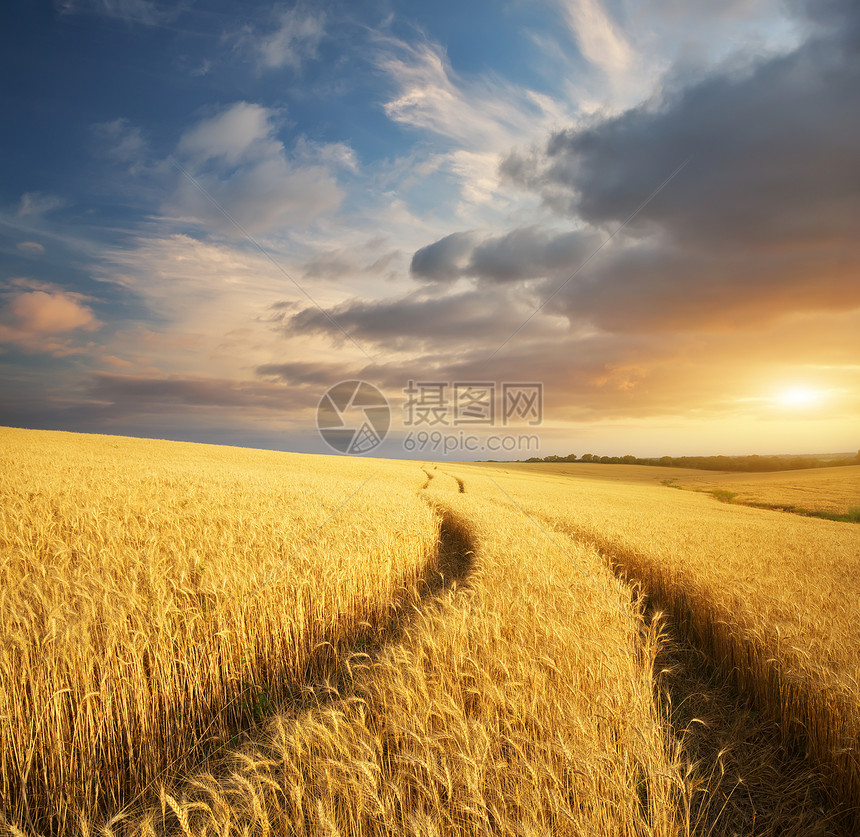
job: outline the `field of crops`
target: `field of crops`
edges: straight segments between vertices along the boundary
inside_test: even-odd
[[[630,481],[622,484],[590,475],[554,475],[552,465],[532,466],[526,474],[511,466],[458,465],[459,474],[477,487],[484,482],[506,497],[507,502],[550,528],[596,547],[621,576],[640,586],[654,605],[667,610],[680,634],[691,641],[754,704],[778,719],[783,733],[827,773],[827,783],[839,798],[856,807],[860,802],[860,530],[856,525],[716,502],[712,496]],[[844,474],[849,485],[854,467],[827,470]],[[827,484],[844,491],[834,475]]]
[[[855,525],[719,503],[707,494],[671,490],[651,467],[601,480],[544,466],[459,465],[306,456],[200,445],[7,429],[0,431],[0,609],[0,824],[16,835],[338,835],[583,834],[616,835],[847,834],[860,799],[860,581],[860,529]]]
[[[783,472],[752,474],[728,473],[716,475],[699,472],[678,476],[674,479],[679,487],[708,492],[727,501],[776,509],[794,510],[802,514],[843,516],[850,516],[854,522],[860,522],[860,465],[854,465]]]

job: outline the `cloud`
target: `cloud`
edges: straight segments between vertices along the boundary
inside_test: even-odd
[[[456,140],[483,143],[496,141],[498,134],[498,123],[459,89],[452,77],[453,73],[446,56],[438,45],[427,42],[411,45],[401,42],[389,42],[393,49],[382,54],[378,60],[379,66],[397,83],[398,94],[384,104],[385,112],[393,120]]]
[[[536,196],[570,228],[541,224],[515,227],[500,235],[468,228],[437,238],[414,252],[410,274],[423,285],[419,292],[383,301],[352,300],[326,310],[352,336],[388,351],[381,377],[389,381],[420,368],[448,377],[544,379],[553,390],[549,397],[560,421],[690,414],[717,416],[745,413],[766,382],[812,362],[837,367],[847,362],[845,345],[858,319],[838,320],[860,304],[856,274],[860,245],[853,231],[860,208],[853,185],[860,177],[853,137],[860,135],[860,115],[852,105],[860,55],[848,47],[850,29],[820,33],[789,53],[761,58],[744,66],[732,62],[681,87],[673,82],[649,103],[552,133],[535,151],[508,157],[503,176]],[[448,69],[440,53],[414,65],[418,77],[436,77],[436,89],[398,99],[392,115],[458,141],[460,127],[448,120],[461,107],[456,84],[445,88]],[[599,252],[498,356],[488,356],[601,245],[684,159],[691,162]],[[320,312],[309,308],[279,320],[290,334],[324,334],[337,344],[343,337]],[[287,374],[325,376],[325,370],[288,370]],[[454,282],[469,282],[467,289],[452,293]],[[844,386],[832,372],[833,388]]]
[[[303,266],[305,277],[316,279],[321,278],[333,280],[345,279],[353,276],[384,277],[394,280],[402,275],[399,269],[404,255],[397,249],[377,252],[373,239],[362,247],[332,248],[321,250]]]
[[[576,333],[564,328],[537,328],[489,360],[489,339],[501,341],[512,329],[512,321],[500,321],[495,335],[489,322],[473,344],[464,337],[475,322],[475,312],[456,295],[449,304],[466,308],[459,338],[447,329],[447,319],[435,320],[433,316],[445,310],[445,306],[421,303],[420,299],[402,300],[397,313],[409,308],[407,327],[416,330],[415,340],[405,345],[378,309],[356,305],[351,312],[331,312],[360,331],[364,339],[393,348],[413,350],[409,357],[387,353],[374,364],[353,366],[331,363],[296,361],[257,367],[257,374],[310,390],[318,398],[324,389],[341,379],[354,378],[369,380],[395,397],[410,379],[444,381],[538,381],[544,384],[546,413],[555,423],[635,420],[686,415],[702,420],[741,415],[773,419],[766,398],[783,381],[792,382],[800,374],[809,385],[837,393],[827,406],[833,417],[850,414],[860,375],[855,356],[860,313],[810,314],[758,328],[741,341],[732,333]],[[489,304],[486,312],[488,321],[505,307]],[[320,319],[312,327],[328,328]]]
[[[118,368],[131,368],[135,366],[134,362],[112,355],[103,355],[98,359],[103,363]]]
[[[416,251],[412,258],[410,270],[413,276],[419,280],[440,282],[456,280],[463,274],[466,263],[465,259],[473,250],[477,235],[473,232],[460,232],[451,234]]]
[[[175,16],[182,7],[181,2],[170,5],[159,3],[154,0],[61,0],[57,3],[61,13],[70,14],[93,14],[134,23],[140,23],[146,25],[155,25],[171,19]]]
[[[74,294],[58,293],[51,294],[40,291],[16,294],[7,302],[9,312],[20,328],[35,333],[52,334],[82,328],[92,330],[97,327],[97,322],[91,310],[79,302]]]
[[[584,57],[609,74],[620,73],[628,70],[633,62],[634,54],[631,46],[598,0],[558,0],[561,12],[569,26]]]
[[[563,232],[550,231],[535,225],[514,229],[500,236],[481,236],[475,232],[454,233],[416,251],[412,259],[411,272],[414,277],[422,281],[447,282],[466,277],[492,284],[501,284],[571,274],[599,243],[592,232],[578,230]]]
[[[45,252],[44,246],[36,242],[30,241],[22,241],[16,245],[18,250],[29,255],[39,255]]]
[[[299,137],[295,143],[294,152],[295,159],[304,164],[322,164],[333,168],[355,173],[359,172],[359,164],[354,150],[346,142],[317,143],[309,140],[305,137]]]
[[[823,27],[827,30],[838,29],[847,44],[854,46],[860,45],[860,11],[853,0],[790,0],[790,5],[796,13]]]
[[[741,73],[724,71],[667,95],[664,99],[588,125],[555,132],[536,153],[509,156],[503,167],[506,177],[539,195],[552,210],[607,232],[616,229],[676,166],[689,157],[690,163],[628,223],[616,246],[608,249],[553,302],[552,310],[614,330],[723,328],[740,329],[797,311],[842,309],[860,306],[860,291],[854,267],[860,258],[856,219],[860,214],[860,196],[853,184],[860,181],[860,161],[853,138],[860,135],[860,112],[855,105],[860,79],[860,53],[849,45],[851,27],[814,37],[789,54],[762,60]]]
[[[260,68],[269,70],[287,67],[297,71],[305,60],[315,57],[318,46],[325,32],[325,16],[321,13],[315,14],[299,6],[280,10],[277,15],[277,28],[263,35],[247,30],[242,34],[242,40],[253,52]]]
[[[38,216],[46,214],[67,204],[63,199],[57,196],[37,191],[25,192],[21,197],[17,213],[18,216]]]
[[[72,353],[76,350],[73,341],[66,339],[70,332],[92,332],[102,327],[91,308],[84,302],[87,298],[80,294],[53,289],[15,290],[3,293],[0,311],[0,343],[12,344],[29,353],[43,353],[61,356]],[[26,287],[26,281],[13,284]]]
[[[210,346],[238,328],[248,326],[277,298],[293,287],[276,266],[281,265],[289,272],[297,272],[286,255],[273,248],[269,251],[274,263],[252,246],[199,240],[183,234],[164,235],[143,233],[103,252],[103,260],[95,274],[98,280],[113,285],[119,283],[127,294],[146,310],[150,325],[156,324],[159,332],[155,337],[158,349],[168,349],[167,356],[177,358],[175,347],[164,345],[167,330],[174,336],[195,340],[185,348],[194,349],[202,340]],[[198,356],[192,363],[203,362]]]
[[[90,392],[91,397],[103,401],[124,405],[126,409],[141,410],[147,412],[158,412],[166,406],[184,406],[194,408],[224,407],[282,411],[292,406],[290,402],[292,395],[284,386],[265,382],[246,382],[219,378],[171,376],[165,377],[151,377],[100,373],[95,376]]]
[[[352,301],[327,309],[325,313],[315,308],[308,308],[283,319],[283,326],[286,333],[325,334],[337,342],[344,340],[342,330],[361,343],[374,344],[388,350],[415,353],[431,348],[443,354],[457,355],[469,346],[501,343],[533,310],[528,299],[522,299],[513,294],[497,293],[491,297],[482,291],[470,290],[436,298],[413,294],[398,299],[368,302]]]
[[[650,224],[671,232],[676,239],[710,241],[730,239],[743,244],[777,245],[799,234],[805,241],[826,241],[847,233],[852,223],[846,211],[858,206],[849,184],[860,168],[860,161],[848,139],[860,130],[860,112],[849,106],[860,77],[860,61],[828,42],[815,42],[790,55],[761,64],[746,78],[716,76],[685,90],[659,110],[640,107],[591,128],[562,131],[551,137],[535,168],[517,171],[516,159],[507,165],[508,174],[541,192],[549,204],[599,226],[622,221],[653,188],[688,156],[691,164],[664,194],[643,208],[630,228],[645,231]]]
[[[568,316],[572,322],[588,322],[612,332],[689,332],[705,329],[740,333],[760,327],[764,323],[806,311],[838,311],[860,307],[860,291],[854,278],[854,258],[838,251],[818,251],[800,256],[789,247],[780,253],[758,253],[726,244],[726,252],[701,248],[660,247],[659,243],[642,243],[612,250],[601,262],[598,258],[585,275],[576,277],[547,307],[547,311]]]
[[[760,62],[744,74],[720,73],[674,93],[665,101],[641,106],[587,128],[574,128],[554,133],[541,151],[529,161],[513,155],[506,162],[504,171],[516,181],[541,193],[551,206],[599,225],[623,220],[646,194],[682,161],[691,156],[690,165],[660,200],[653,201],[635,218],[634,229],[654,223],[687,239],[731,239],[754,243],[779,242],[798,233],[815,238],[841,234],[851,226],[850,217],[840,217],[840,211],[854,206],[850,182],[860,168],[860,160],[850,139],[860,128],[860,112],[851,106],[860,74],[860,57],[845,43],[842,33],[811,40],[791,54]]]
[[[270,98],[224,103],[196,112],[177,131],[172,158],[199,186],[156,160],[147,169],[153,210],[164,199],[162,216],[138,220],[135,233],[102,245],[89,274],[109,279],[108,298],[119,300],[114,317],[134,316],[73,365],[79,377],[89,364],[118,375],[100,376],[82,396],[96,402],[90,415],[120,427],[178,428],[217,421],[237,434],[266,415],[270,426],[313,410],[323,389],[345,377],[365,376],[397,391],[411,377],[545,381],[551,417],[560,422],[703,413],[725,416],[738,408],[733,392],[752,398],[791,364],[845,365],[856,348],[857,318],[835,321],[856,299],[857,247],[846,234],[859,213],[849,187],[858,177],[851,156],[858,126],[848,90],[857,80],[846,34],[834,36],[832,14],[847,3],[811,4],[818,19],[797,25],[815,38],[787,55],[772,56],[788,42],[781,18],[765,15],[780,33],[742,61],[726,57],[731,42],[747,47],[758,25],[754,2],[684,4],[678,0],[647,0],[639,7],[610,0],[558,0],[581,55],[563,25],[541,35],[566,57],[525,50],[510,79],[532,78],[552,97],[493,73],[468,71],[434,42],[371,35],[366,55],[383,77],[387,140],[360,163],[350,143],[318,143],[293,133],[306,108],[288,113]],[[3,288],[1,325],[7,346],[59,353],[79,350],[95,325],[94,302],[34,283]],[[238,34],[232,41],[260,72],[298,70],[321,50],[327,24],[311,4],[299,5]],[[121,117],[94,127],[105,157],[132,167],[153,153],[142,130]],[[252,233],[341,326],[378,356],[370,365],[273,265],[240,239],[229,243],[209,232],[239,235],[219,206]],[[487,358],[687,156],[689,165],[492,360]],[[686,30],[715,44],[689,74],[687,62],[673,69],[647,104],[631,108],[677,53]],[[58,208],[60,199],[31,191],[15,239],[44,240],[36,214]],[[156,4],[113,3],[105,14],[144,19]],[[356,68],[353,43],[337,67]],[[537,150],[499,161],[537,139]],[[329,82],[314,76],[307,83],[316,91]],[[39,294],[72,302],[52,307]],[[55,364],[59,380],[72,364]],[[348,85],[364,83],[360,67]],[[72,390],[64,379],[54,392]]]
[[[247,242],[201,241],[189,235],[160,235],[150,231],[105,250],[95,278],[108,285],[108,295],[120,294],[128,310],[134,311],[134,323],[126,322],[104,340],[103,353],[135,361],[135,372],[152,376],[204,374],[221,379],[247,380],[257,366],[311,357],[318,362],[347,357],[349,352],[332,350],[324,339],[290,334],[283,326],[288,316],[308,305],[308,298],[281,272],[280,267],[320,302],[330,306],[345,296],[339,282],[318,281],[313,285],[304,280],[301,264],[312,250],[290,239],[288,248],[275,241],[266,241],[271,260]],[[355,249],[370,262],[372,253]],[[115,287],[116,276],[121,278],[121,287]]]
[[[493,282],[509,282],[570,273],[577,268],[596,244],[594,234],[577,230],[560,233],[551,233],[538,227],[518,228],[502,236],[485,240],[473,251],[464,272],[468,275]]]
[[[104,145],[109,157],[119,162],[124,163],[138,164],[142,162],[148,151],[148,145],[139,127],[132,125],[127,118],[118,118],[111,121],[94,124],[93,129],[94,136]]]
[[[52,390],[44,380],[36,391],[15,393],[18,397],[0,400],[0,425],[65,430],[89,433],[117,433],[147,438],[174,439],[218,444],[318,452],[322,445],[313,423],[313,414],[322,393],[263,381],[244,382],[226,378],[195,376],[142,376],[103,374],[76,382],[78,399],[68,398],[68,376]]]
[[[62,292],[63,288],[52,282],[24,276],[18,276],[4,280],[0,280],[0,292],[5,291],[42,291],[50,293],[57,292]],[[89,298],[79,294],[78,297],[82,300],[88,300]]]
[[[295,361],[293,362],[265,364],[256,367],[255,371],[260,377],[271,378],[296,386],[311,385],[328,387],[343,380],[348,379],[351,375],[342,364]]]
[[[202,163],[218,159],[228,166],[234,166],[244,159],[255,156],[264,156],[272,152],[272,146],[277,144],[273,137],[273,126],[270,122],[277,116],[276,112],[258,105],[242,101],[228,107],[211,117],[200,120],[195,126],[184,133],[177,148],[178,153]]]
[[[410,43],[391,37],[380,37],[374,64],[389,79],[395,90],[384,104],[385,113],[392,120],[413,130],[427,144],[441,149],[429,162],[429,168],[449,174],[460,184],[462,198],[470,204],[486,204],[499,199],[499,192],[504,190],[498,175],[498,159],[517,143],[525,141],[540,125],[548,128],[569,118],[569,112],[564,102],[490,74],[465,78],[455,72],[442,46],[426,39]]]
[[[557,103],[526,88],[499,79],[482,77],[467,82],[454,72],[442,47],[427,40],[411,45],[395,39],[385,39],[376,60],[377,65],[396,85],[397,93],[384,104],[386,114],[393,120],[412,127],[422,129],[456,142],[460,147],[468,149],[501,151],[512,142],[533,132],[535,123],[549,115],[554,118],[560,115]]]
[[[177,148],[177,155],[189,176],[182,176],[166,210],[223,232],[240,235],[230,218],[234,219],[251,234],[265,232],[284,224],[307,221],[339,205],[342,195],[331,167],[324,163],[296,164],[288,158],[285,147],[276,135],[278,111],[243,101],[229,106],[212,116],[201,120],[183,134]],[[334,157],[343,158],[343,144],[338,144]]]

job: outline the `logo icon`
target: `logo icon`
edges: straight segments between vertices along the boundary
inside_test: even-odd
[[[324,441],[334,450],[340,453],[358,455],[370,452],[383,442],[390,428],[390,408],[387,400],[380,390],[365,381],[351,380],[334,384],[323,396],[317,408],[317,428]]]

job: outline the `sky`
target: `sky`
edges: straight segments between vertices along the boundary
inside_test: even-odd
[[[203,0],[10,0],[0,14],[0,425],[199,441],[321,453],[332,451],[316,428],[325,391],[345,381],[366,381],[390,403],[390,430],[374,456],[500,460],[573,453],[640,456],[854,451],[860,446],[860,8],[853,0],[459,0],[367,0],[270,3]],[[541,385],[540,411],[505,415],[504,386]],[[334,409],[350,429],[367,414],[359,399]]]

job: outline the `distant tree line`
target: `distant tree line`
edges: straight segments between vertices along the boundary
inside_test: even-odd
[[[574,462],[598,464],[624,464],[727,471],[773,471],[855,465],[860,464],[860,450],[856,456],[837,458],[822,458],[813,456],[793,455],[763,456],[756,455],[742,456],[687,456],[677,457],[665,456],[657,458],[639,458],[632,455],[618,456],[601,456],[594,454],[584,454],[581,458],[572,453],[566,456],[553,455],[541,458],[533,457],[524,461],[528,463],[570,463]]]

